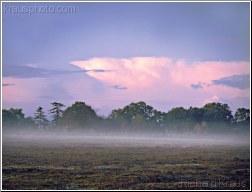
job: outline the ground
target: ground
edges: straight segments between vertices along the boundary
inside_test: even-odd
[[[250,189],[250,154],[249,145],[226,145],[222,144],[210,145],[192,145],[170,144],[162,145],[158,144],[152,145],[137,144],[135,145],[131,144],[114,142],[108,143],[98,142],[99,138],[89,138],[93,142],[80,142],[66,141],[63,139],[50,141],[42,138],[29,140],[27,139],[5,138],[3,140],[2,189],[31,189],[35,190],[40,189],[130,189],[183,189],[187,190],[198,189]]]

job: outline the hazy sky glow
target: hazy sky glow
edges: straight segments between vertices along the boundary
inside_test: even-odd
[[[250,16],[249,3],[233,3],[3,3],[3,58],[2,69],[3,108],[18,107],[22,108],[30,116],[39,105],[49,110],[50,102],[57,101],[69,105],[78,100],[84,101],[97,109],[99,114],[108,115],[112,109],[125,106],[131,102],[143,100],[160,110],[165,111],[177,106],[201,106],[208,102],[219,102],[228,103],[233,111],[238,107],[249,107],[250,97],[250,87],[249,20]],[[75,6],[76,13],[18,13],[8,12],[6,6],[36,6]]]

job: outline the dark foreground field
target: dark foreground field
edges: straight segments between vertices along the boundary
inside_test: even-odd
[[[56,139],[47,139],[42,138],[28,139],[27,138],[19,139],[10,137],[3,140],[3,146],[2,189],[74,189],[179,189],[250,189],[250,168],[249,145],[216,144],[202,145],[195,143],[192,145],[186,145],[185,143],[173,142],[163,144],[156,142],[151,143],[152,139],[145,140],[146,145],[142,142],[137,141],[134,146],[133,140],[117,140],[109,139],[103,140],[100,138],[93,137],[86,139],[75,139],[67,140],[66,138]]]

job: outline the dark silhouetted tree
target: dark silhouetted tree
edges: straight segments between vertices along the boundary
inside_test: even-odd
[[[32,118],[31,117],[27,117],[27,119],[22,111],[22,109],[16,109],[12,108],[8,110],[7,109],[3,109],[2,112],[2,120],[3,126],[4,128],[8,128],[10,130],[16,130],[29,129],[34,128],[35,124]]]
[[[249,121],[250,119],[250,110],[245,108],[238,108],[235,113],[234,117],[236,122]]]
[[[4,109],[2,111],[2,120],[3,126],[7,127],[11,127],[13,128],[22,126],[22,123],[25,118],[24,117],[24,112],[23,114],[22,109],[16,109],[12,108],[8,110]]]
[[[67,128],[73,129],[74,128],[83,128],[87,127],[92,126],[97,123],[98,123],[99,119],[97,116],[95,111],[91,106],[87,105],[83,102],[75,102],[72,106],[68,107],[63,113],[62,117],[60,121],[61,125]]]
[[[194,107],[190,107],[187,111],[188,111],[188,115],[191,119],[193,121],[200,122],[204,120],[204,116],[206,112],[207,111],[203,108]]]
[[[206,121],[211,122],[220,122],[218,123],[225,122],[232,122],[233,119],[232,112],[227,104],[217,103],[213,102],[215,103],[210,103],[206,104],[203,108],[205,111],[203,119]]]
[[[250,121],[250,109],[241,108],[237,109],[233,118],[232,112],[227,104],[217,103],[209,103],[200,108],[196,107],[191,107],[188,109],[181,107],[177,107],[172,109],[166,113],[164,112],[158,111],[151,106],[142,101],[135,103],[131,103],[121,109],[116,109],[106,118],[97,116],[96,111],[90,106],[83,102],[76,102],[63,111],[64,104],[56,102],[51,103],[52,107],[49,111],[52,118],[52,126],[64,127],[70,129],[76,128],[95,131],[103,127],[103,131],[111,130],[122,133],[155,133],[166,133],[168,135],[174,131],[180,133],[186,132],[209,133],[215,133],[219,132],[226,133],[234,131],[236,133],[248,133]],[[25,118],[25,116],[21,109],[3,109],[2,112],[3,127],[17,128],[24,127],[36,127],[35,123],[39,128],[46,127],[48,122],[41,106],[36,111],[33,120],[31,117]]]
[[[134,129],[134,131],[146,130],[150,128],[156,128],[157,122],[155,118],[155,111],[152,106],[148,105],[145,102],[141,101],[136,103],[131,103],[122,109],[113,110],[109,117],[110,118],[115,122],[120,124],[120,126],[123,132],[128,133],[128,128]],[[154,123],[156,123],[155,125],[154,127]]]
[[[46,127],[47,126],[49,122],[46,118],[46,116],[44,112],[42,107],[39,106],[35,112],[34,115],[34,120],[39,129],[42,129]]]
[[[52,118],[52,122],[54,126],[57,126],[60,118],[61,118],[63,112],[62,108],[65,107],[63,104],[57,102],[53,102],[52,104],[51,102],[52,107],[53,108],[49,110],[50,113]]]
[[[173,131],[180,132],[189,129],[189,124],[188,126],[189,121],[189,117],[187,109],[186,109],[182,107],[177,107],[172,109],[166,114],[165,123],[167,127],[167,131]]]
[[[236,123],[236,128],[238,128],[238,130],[242,130],[247,132],[248,133],[249,133],[250,127],[250,109],[242,108],[238,108],[235,113],[234,118],[234,119]]]

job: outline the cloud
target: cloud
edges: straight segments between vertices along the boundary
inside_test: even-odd
[[[137,57],[135,58],[118,58],[120,59],[114,58],[95,58],[85,61],[72,61],[71,64],[80,68],[86,70],[88,75],[103,82],[110,84],[117,84],[123,85],[127,87],[147,87],[151,85],[158,79],[160,78],[160,73],[167,63],[171,63],[170,59],[166,58],[162,58],[148,57],[147,58],[143,57]],[[108,73],[96,73],[93,71],[91,71],[95,69],[102,69],[110,72]]]
[[[232,75],[236,73],[247,73],[249,70],[249,62],[243,61],[233,62],[211,61],[194,62],[190,63],[184,60],[175,60],[165,57],[135,57],[131,58],[93,58],[82,61],[70,61],[71,64],[83,70],[86,70],[88,75],[104,83],[111,84],[118,84],[123,85],[129,88],[143,88],[148,87],[161,86],[164,88],[171,85],[184,86],[199,89],[204,86],[202,84],[195,84],[195,82],[204,82],[205,85],[211,84],[213,79],[218,79]],[[94,69],[108,70],[110,73],[95,73]]]
[[[5,87],[10,86],[14,86],[16,84],[10,83],[3,83],[2,86]]]
[[[36,78],[52,76],[59,75],[63,75],[73,73],[77,73],[86,72],[86,70],[71,71],[63,70],[51,70],[40,68],[34,65],[29,64],[29,65],[20,66],[16,65],[3,65],[3,77],[7,77],[24,78]],[[98,70],[97,72],[99,72]]]
[[[120,85],[114,85],[112,86],[111,87],[118,90],[126,90],[128,88]]]
[[[196,84],[191,84],[191,88],[197,90],[198,89],[202,89],[204,85],[200,82]]]
[[[214,85],[222,85],[236,88],[241,89],[245,89],[250,87],[250,75],[248,74],[242,74],[240,75],[234,75],[225,77],[215,80],[212,81]]]
[[[217,101],[218,98],[227,99],[231,97],[246,97],[250,94],[248,89],[238,89],[234,87],[217,85],[213,86],[213,80],[218,80],[224,77],[231,76],[235,74],[247,74],[250,69],[250,63],[247,61],[210,61],[190,62],[181,59],[176,60],[166,57],[135,57],[131,58],[92,58],[82,61],[72,61],[69,63],[83,70],[91,70],[85,73],[107,86],[114,85],[122,85],[127,88],[127,92],[114,92],[109,90],[108,89],[104,98],[108,97],[110,99],[115,101],[126,100],[130,102],[142,100],[147,101],[154,99],[163,103],[168,106],[162,106],[162,109],[167,108],[173,103],[180,103],[184,106],[202,106],[207,101]],[[94,69],[110,70],[108,73],[96,73],[92,71]],[[197,93],[194,92],[196,88]]]

